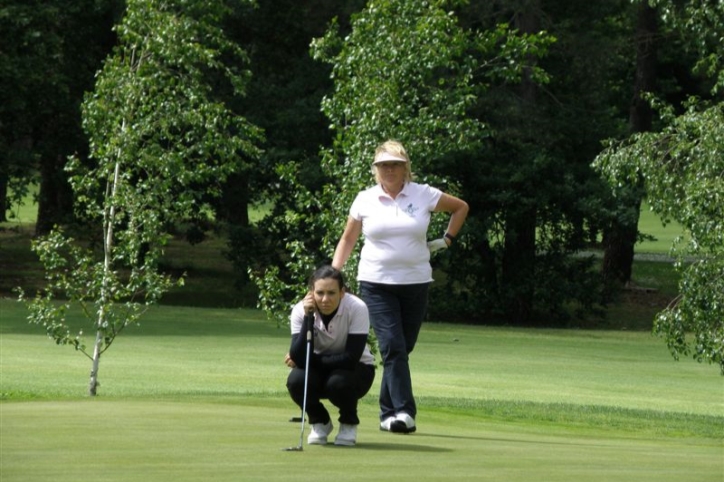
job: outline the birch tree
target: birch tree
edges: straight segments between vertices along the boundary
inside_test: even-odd
[[[260,131],[230,109],[224,100],[243,93],[250,73],[245,68],[246,54],[227,39],[219,25],[226,11],[222,0],[128,0],[126,14],[116,29],[120,43],[97,76],[95,90],[87,96],[83,105],[83,126],[90,142],[91,163],[72,157],[67,164],[79,216],[101,233],[100,247],[74,239],[58,228],[33,244],[46,269],[47,287],[28,302],[30,322],[44,326],[50,338],[60,345],[70,345],[91,360],[89,395],[97,395],[100,358],[127,327],[137,323],[142,314],[173,286],[183,282],[159,270],[159,261],[174,223],[204,211],[204,199],[217,194],[226,177],[259,155]],[[68,313],[79,308],[92,326],[93,342],[87,347],[82,330],[69,321]]]

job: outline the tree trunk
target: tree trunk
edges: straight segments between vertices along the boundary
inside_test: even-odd
[[[97,330],[96,337],[94,348],[92,362],[92,368],[90,373],[89,392],[89,396],[97,396],[97,389],[99,385],[98,378],[98,374],[101,352],[103,338],[103,334],[101,330]]]
[[[223,189],[221,197],[218,202],[217,214],[219,218],[235,226],[241,226],[245,227],[249,226],[249,217],[248,213],[249,201],[249,183],[245,174],[237,173],[231,175],[225,183]]]
[[[8,177],[4,174],[0,174],[0,222],[7,222],[7,215],[8,205],[7,201],[8,189]]]
[[[65,160],[61,154],[40,160],[40,175],[41,179],[39,189],[38,211],[35,232],[37,236],[48,234],[55,225],[62,224],[68,221],[72,212],[72,191],[64,172]]]
[[[97,376],[98,374],[100,358],[107,331],[106,333],[107,317],[106,308],[111,299],[109,295],[108,280],[111,275],[111,267],[112,254],[114,242],[115,201],[117,194],[117,188],[120,176],[120,163],[116,161],[114,172],[114,177],[107,187],[106,198],[109,199],[106,213],[104,215],[104,254],[103,285],[98,313],[98,319],[96,323],[96,336],[92,361],[92,369],[90,375],[89,395],[95,396],[99,385]],[[125,130],[125,119],[121,128]]]
[[[631,280],[634,255],[634,249],[638,234],[638,222],[642,197],[639,193],[625,196],[625,207],[628,211],[626,218],[630,218],[631,222],[623,222],[616,220],[604,231],[602,242],[604,249],[602,268],[605,281],[610,282],[627,283]]]
[[[609,282],[629,283],[631,279],[635,245],[638,237],[638,224],[643,196],[643,186],[641,182],[629,191],[620,196],[621,201],[620,210],[625,215],[619,215],[603,233],[604,256],[602,268],[604,279]],[[657,11],[645,2],[640,2],[637,14],[636,37],[636,70],[633,96],[629,112],[629,129],[631,134],[651,130],[653,113],[646,100],[642,98],[642,93],[653,91],[655,87],[657,55],[655,38],[658,32],[657,23]]]
[[[536,217],[534,211],[524,211],[520,210],[509,216],[506,220],[504,250],[502,260],[502,273],[501,277],[502,295],[505,306],[506,317],[509,322],[515,325],[524,325],[530,320],[533,310],[535,264],[535,231]]]
[[[526,209],[519,209],[509,205],[506,215],[504,250],[502,260],[502,273],[501,277],[502,293],[505,305],[506,317],[510,323],[521,325],[527,323],[532,317],[535,291],[534,277],[535,273],[536,225],[537,219],[535,207]],[[520,122],[526,122],[529,118],[534,120],[538,93],[538,87],[525,72],[520,86],[521,110]],[[515,23],[521,32],[527,34],[537,33],[540,29],[540,0],[532,0],[525,5],[525,10],[516,15]],[[531,197],[534,193],[520,192],[521,197]],[[530,156],[522,154],[525,158],[519,162],[531,162]],[[529,62],[533,63],[536,59],[530,58]],[[525,185],[519,188],[526,190]]]

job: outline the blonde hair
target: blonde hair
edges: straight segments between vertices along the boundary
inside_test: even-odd
[[[410,159],[403,145],[399,141],[393,140],[388,140],[376,147],[374,159],[380,154],[386,152],[406,159],[405,166],[405,182],[412,182],[413,178],[413,174],[411,170],[411,164]],[[375,178],[375,181],[379,184],[381,181],[378,171],[377,166],[373,164],[372,167],[372,173]]]

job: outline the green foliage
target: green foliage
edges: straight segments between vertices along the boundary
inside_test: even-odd
[[[90,139],[92,163],[74,157],[67,165],[80,217],[103,233],[102,252],[84,248],[58,230],[33,245],[47,270],[48,288],[30,303],[30,322],[44,325],[49,335],[59,344],[71,344],[94,359],[90,394],[95,394],[93,379],[96,375],[98,359],[125,327],[135,322],[146,307],[154,303],[175,284],[171,276],[159,272],[158,264],[167,241],[169,227],[184,219],[194,218],[202,209],[204,198],[218,194],[220,183],[240,166],[240,158],[253,159],[258,153],[255,143],[259,138],[259,131],[227,108],[215,95],[217,86],[227,84],[236,93],[241,95],[248,73],[239,67],[244,64],[244,52],[227,40],[218,25],[224,13],[222,2],[143,0],[129,0],[125,17],[117,29],[121,44],[107,60],[83,106],[84,128]],[[97,333],[92,356],[88,354],[80,334],[73,336],[65,323],[64,314],[71,303],[80,303]],[[57,307],[52,301],[58,296],[69,300]]]
[[[38,69],[37,65],[52,65],[53,57],[59,54],[61,37],[49,33],[50,27],[62,22],[57,6],[45,2],[41,5],[34,2],[5,2],[0,6],[0,44],[4,45],[0,51],[0,137],[0,181],[14,183],[10,190],[14,195],[8,197],[9,208],[21,201],[32,176],[32,168],[36,165],[38,154],[32,150],[31,136],[39,118],[48,114],[49,104],[41,105],[40,97],[46,94],[51,83],[60,83],[58,70]]]
[[[709,107],[692,102],[685,113],[675,117],[669,108],[664,111],[664,116],[670,123],[662,132],[639,134],[622,143],[610,145],[596,161],[596,165],[613,185],[623,185],[640,176],[645,183],[651,208],[665,220],[675,220],[687,230],[688,242],[676,242],[672,248],[680,260],[678,266],[682,271],[679,296],[672,305],[657,316],[654,332],[665,338],[673,357],[692,355],[696,360],[719,364],[724,374],[724,160],[720,149],[724,142],[724,104],[720,103]],[[685,262],[687,256],[697,260],[692,263]]]
[[[660,110],[665,127],[661,132],[636,136],[620,144],[612,144],[597,160],[597,165],[613,185],[627,185],[633,177],[643,177],[651,206],[664,220],[675,220],[687,230],[688,242],[680,240],[671,247],[680,260],[677,266],[682,272],[679,297],[656,317],[654,331],[665,339],[674,358],[691,355],[694,359],[718,364],[724,374],[724,225],[724,164],[721,147],[724,143],[724,104],[690,98],[682,114],[677,115],[672,108],[652,98],[651,103]],[[699,59],[693,70],[713,80],[712,94],[716,95],[724,85],[724,72],[721,51],[721,33],[724,29],[724,5],[720,2],[691,2],[684,4],[663,0],[656,2],[665,22],[681,35],[686,46],[696,53]],[[697,259],[692,263],[683,262],[687,255]]]
[[[257,152],[253,142],[258,139],[258,132],[216,98],[216,82],[228,82],[238,94],[242,92],[249,73],[238,68],[244,64],[244,53],[224,39],[222,31],[213,26],[223,13],[220,3],[147,1],[129,2],[127,15],[118,30],[122,45],[106,63],[98,78],[95,91],[86,101],[84,108],[84,126],[90,137],[92,155],[97,159],[119,160],[123,163],[118,194],[119,200],[125,197],[125,189],[136,190],[134,212],[139,213],[147,206],[171,216],[186,216],[197,207],[202,190],[188,189],[196,183],[204,183],[213,194],[217,194],[221,180],[240,166],[242,152],[253,157]],[[86,170],[76,158],[69,168],[74,174],[74,188],[90,216],[103,210],[99,203],[107,186],[96,182],[95,178],[112,179],[116,162],[105,162]],[[159,224],[161,219],[146,218],[144,222]]]
[[[332,136],[319,106],[323,95],[330,90],[332,82],[329,76],[331,67],[315,61],[309,54],[310,41],[324,33],[330,19],[338,17],[342,29],[346,29],[350,13],[363,7],[365,0],[318,0],[312,3],[295,0],[273,0],[259,3],[253,7],[236,6],[236,14],[228,19],[228,31],[249,53],[254,74],[248,86],[248,95],[235,103],[248,119],[265,130],[264,153],[254,167],[230,179],[225,188],[216,219],[229,222],[229,248],[226,253],[236,272],[236,286],[246,290],[256,287],[249,279],[248,270],[262,271],[270,264],[283,266],[286,262],[286,247],[279,240],[289,238],[288,225],[275,221],[286,218],[288,212],[306,209],[295,200],[299,183],[311,191],[317,191],[324,183],[324,176],[319,167],[319,152],[322,147],[330,145]],[[263,202],[270,206],[270,216],[259,224],[247,218],[245,206],[256,202]],[[317,243],[320,236],[311,226],[293,226],[295,239]],[[294,169],[295,183],[280,182],[279,169]]]
[[[350,34],[343,38],[334,23],[325,36],[312,42],[312,52],[315,58],[332,64],[333,93],[323,99],[322,108],[336,134],[332,147],[323,151],[322,168],[328,183],[313,192],[296,182],[299,167],[285,166],[278,171],[283,182],[298,186],[295,197],[298,209],[279,219],[291,234],[283,243],[289,255],[282,269],[255,273],[256,281],[264,293],[259,305],[283,324],[286,314],[277,312],[286,292],[300,293],[300,282],[319,261],[330,258],[347,218],[348,209],[357,193],[371,184],[370,163],[375,147],[387,138],[395,138],[404,143],[412,159],[413,170],[424,173],[434,159],[474,151],[488,134],[485,125],[469,114],[479,94],[491,79],[516,80],[524,69],[524,58],[544,51],[550,40],[545,34],[525,36],[511,30],[504,25],[490,31],[473,32],[461,28],[454,13],[447,9],[456,2],[439,1],[411,2],[399,0],[370,1],[365,10],[352,16]],[[460,181],[428,173],[415,176],[418,181],[431,183],[453,194],[460,193]],[[308,225],[316,226],[323,243],[315,249],[300,241],[299,233],[309,233]],[[358,254],[354,252],[345,269],[353,289]],[[433,219],[432,229],[441,232],[444,219]],[[538,78],[545,78],[541,71],[533,69]]]
[[[713,93],[721,93],[724,88],[724,56],[721,51],[722,41],[722,32],[724,32],[724,5],[721,1],[699,0],[684,2],[679,2],[675,0],[650,0],[651,3],[659,8],[664,22],[672,27],[681,35],[688,50],[695,53],[698,60],[693,69],[696,73],[713,80]]]
[[[325,152],[322,167],[334,183],[327,186],[323,205],[327,206],[326,218],[319,221],[330,230],[329,243],[336,241],[346,221],[348,209],[357,193],[371,184],[370,165],[375,147],[386,139],[395,138],[404,143],[411,157],[416,179],[455,191],[454,182],[448,184],[424,171],[429,158],[443,156],[447,153],[469,150],[487,135],[484,125],[466,114],[475,101],[474,69],[476,60],[468,52],[476,39],[459,26],[455,16],[445,10],[446,2],[418,2],[384,1],[369,3],[367,9],[353,18],[351,34],[341,41],[333,30],[313,45],[315,56],[333,64],[334,93],[324,98],[322,108],[337,133],[333,148]],[[349,274],[356,273],[358,251],[349,260],[346,267]],[[324,46],[343,44],[337,52]]]
[[[4,185],[10,183],[10,196],[0,201],[0,208],[16,206],[24,192],[42,176],[37,230],[46,234],[53,223],[70,220],[72,212],[69,187],[62,169],[65,157],[73,153],[86,156],[87,144],[81,127],[80,108],[84,93],[92,88],[95,73],[101,65],[101,61],[110,51],[113,40],[111,29],[114,9],[121,3],[114,0],[4,0],[0,5],[0,94],[0,196],[5,196]]]
[[[720,2],[678,2],[663,0],[655,2],[665,24],[681,37],[684,45],[697,54],[699,59],[693,70],[711,79],[713,100],[705,101],[689,96],[681,112],[650,95],[650,104],[659,111],[663,127],[660,132],[637,134],[622,142],[611,142],[593,164],[616,190],[634,185],[643,179],[650,207],[665,221],[676,220],[686,231],[686,238],[680,238],[672,245],[672,251],[679,259],[677,266],[681,273],[678,297],[655,318],[654,332],[664,338],[673,357],[692,356],[696,361],[718,364],[724,375],[724,157],[721,152],[724,141],[724,103],[715,99],[724,83],[721,49],[721,33],[724,29],[724,5]]]
[[[445,281],[433,286],[431,308],[440,308],[439,316],[511,323],[550,323],[551,314],[559,326],[583,307],[588,311],[600,308],[601,276],[584,261],[571,255],[589,249],[602,225],[605,210],[609,208],[607,187],[590,167],[590,162],[600,149],[600,139],[619,133],[616,89],[627,75],[623,70],[625,12],[612,2],[596,2],[578,6],[569,2],[547,3],[545,12],[527,8],[518,1],[499,6],[477,4],[469,8],[478,16],[461,16],[478,30],[499,19],[527,17],[530,23],[539,22],[542,33],[557,40],[544,44],[546,56],[525,58],[523,74],[535,68],[545,70],[546,76],[524,75],[520,82],[495,76],[488,90],[480,94],[472,113],[487,124],[490,134],[476,151],[457,157],[437,157],[429,168],[448,177],[458,179],[471,211],[461,242],[434,262],[434,267],[451,274]]]
[[[103,264],[98,262],[92,250],[81,248],[75,241],[57,229],[47,236],[34,241],[33,247],[46,271],[47,289],[44,296],[38,296],[27,304],[30,310],[29,321],[45,327],[47,335],[59,345],[70,345],[92,360],[94,351],[87,347],[83,338],[83,329],[73,333],[67,321],[67,312],[77,305],[88,320],[99,319],[95,327],[103,335],[101,353],[105,352],[124,329],[137,321],[144,312],[175,284],[170,277],[156,272],[149,263],[141,266],[133,266],[129,274],[118,271],[105,271]],[[56,295],[63,297],[56,301]]]

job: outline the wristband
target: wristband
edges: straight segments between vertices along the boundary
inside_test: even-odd
[[[443,236],[451,241],[451,243],[455,241],[455,236],[451,235],[450,233],[446,232]]]

